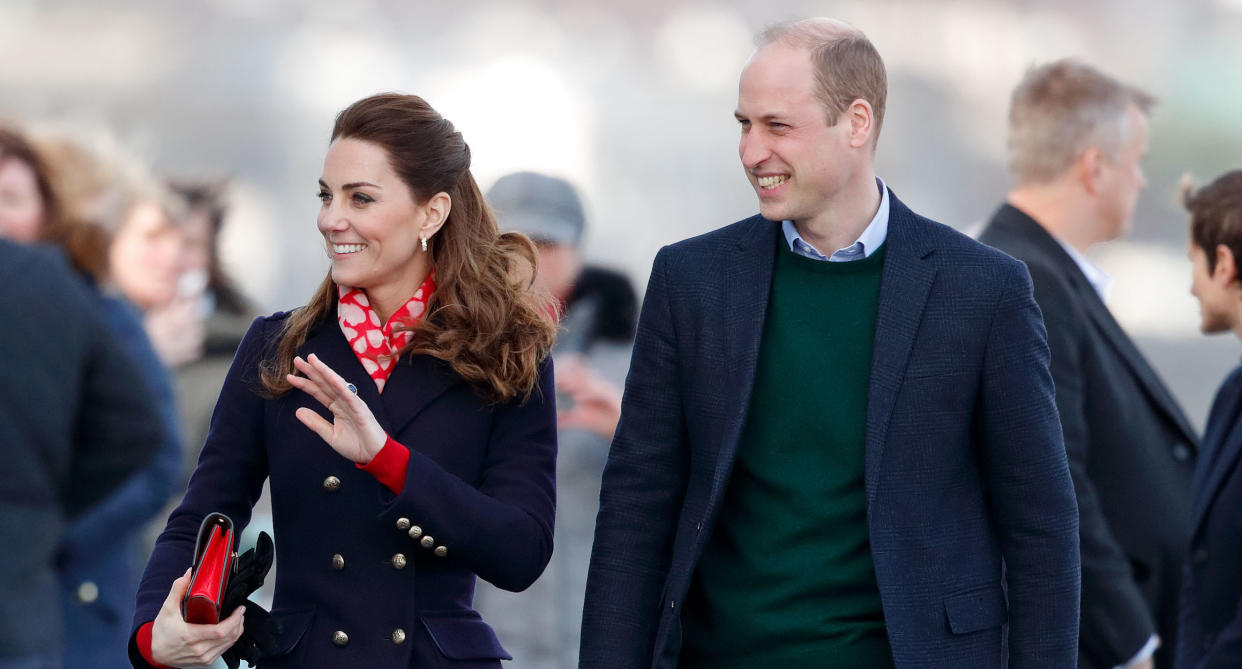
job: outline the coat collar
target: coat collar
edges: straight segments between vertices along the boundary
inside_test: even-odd
[[[432,401],[461,380],[446,363],[427,355],[408,356],[401,359],[390,376],[382,394],[354,354],[334,319],[317,326],[311,333],[298,353],[304,356],[313,352],[330,367],[358,389],[358,395],[365,401],[380,424],[389,435],[396,439],[415,416]],[[309,397],[303,397],[305,401],[315,404]]]
[[[990,224],[1000,234],[1017,237],[1028,242],[1038,254],[1053,264],[1058,274],[1066,278],[1087,315],[1107,343],[1125,363],[1152,401],[1173,423],[1181,431],[1183,439],[1192,449],[1198,441],[1194,430],[1170,393],[1130,338],[1123,330],[1074,260],[1048,232],[1034,219],[1012,205],[1004,204],[995,214]]]
[[[1242,404],[1242,367],[1237,367],[1226,379],[1217,394],[1210,411],[1208,425],[1203,439],[1200,457],[1194,478],[1193,522],[1192,527],[1195,533],[1199,530],[1215,497],[1233,469],[1242,451]]]

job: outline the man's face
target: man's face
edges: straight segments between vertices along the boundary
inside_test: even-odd
[[[741,75],[736,116],[741,126],[739,153],[748,177],[759,198],[761,215],[770,220],[812,221],[825,214],[842,194],[855,165],[857,150],[849,146],[850,124],[842,118],[829,127],[826,108],[815,96],[813,68],[808,51],[776,42],[763,47],[751,59]]]
[[[1102,200],[1103,229],[1107,240],[1120,238],[1129,232],[1138,196],[1147,184],[1141,164],[1147,152],[1148,134],[1148,121],[1136,106],[1130,106],[1127,111],[1127,126],[1129,131],[1125,142],[1115,157],[1104,156],[1100,176],[1100,193]]]
[[[1200,330],[1207,335],[1234,329],[1233,298],[1228,288],[1231,282],[1218,261],[1212,272],[1208,271],[1207,252],[1192,241],[1188,245],[1188,255],[1193,265],[1191,293],[1199,300],[1201,316]]]

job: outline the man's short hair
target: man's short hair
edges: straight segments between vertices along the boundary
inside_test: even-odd
[[[1097,147],[1111,158],[1116,158],[1132,131],[1126,112],[1131,105],[1147,116],[1157,100],[1151,94],[1121,82],[1088,65],[1072,59],[1063,59],[1029,69],[1011,96],[1008,144],[1009,168],[1015,184],[1046,183],[1061,175],[1088,148]]]
[[[1192,243],[1206,252],[1208,273],[1214,272],[1216,259],[1215,249],[1223,244],[1232,252],[1236,261],[1242,260],[1242,170],[1233,170],[1222,175],[1205,187],[1193,191],[1188,182],[1183,185],[1182,198],[1184,206],[1190,214],[1190,234]]]
[[[874,146],[878,139],[885,111],[887,88],[887,80],[884,62],[875,47],[861,31],[843,22],[824,18],[810,18],[776,24],[765,29],[756,39],[756,47],[761,48],[778,41],[793,47],[809,50],[815,74],[816,96],[826,108],[828,125],[832,126],[853,101],[859,99],[867,101],[872,107],[875,123],[872,141]]]

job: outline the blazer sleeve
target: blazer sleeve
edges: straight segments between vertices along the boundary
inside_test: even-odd
[[[603,475],[599,508],[585,596],[581,637],[580,666],[593,668],[650,666],[661,609],[661,593],[668,573],[675,530],[688,475],[689,447],[683,411],[682,381],[679,374],[678,347],[669,294],[670,249],[665,248],[656,257],[641,312],[617,430]]]
[[[527,399],[515,399],[495,409],[480,486],[476,488],[417,450],[411,449],[403,492],[392,497],[380,516],[387,522],[399,516],[407,517],[432,537],[437,548],[443,547],[446,557],[500,588],[511,591],[523,591],[539,577],[552,555],[555,507],[556,417],[553,363],[550,358],[541,365],[537,386]]]
[[[1028,273],[1019,264],[1004,285],[994,314],[985,354],[981,393],[982,461],[1000,537],[1008,587],[1010,667],[1071,667],[1076,665],[1080,598],[1078,516],[1053,396],[1053,385],[1048,365],[1049,353]]]
[[[155,546],[140,582],[131,638],[142,624],[154,620],[170,590],[172,581],[181,576],[191,564],[197,532],[203,518],[216,510],[228,515],[234,522],[239,534],[249,521],[252,508],[259,496],[268,472],[264,436],[264,399],[260,393],[259,368],[265,354],[278,336],[280,327],[272,325],[272,319],[257,319],[245,335],[223,384],[199,462],[190,479],[185,497],[171,515]]]
[[[1133,575],[1129,560],[1113,534],[1103,512],[1095,486],[1087,472],[1091,438],[1083,379],[1090,373],[1084,360],[1087,315],[1074,308],[1077,302],[1065,281],[1037,263],[1030,266],[1036,301],[1042,306],[1051,354],[1051,371],[1056,393],[1056,405],[1060,415],[1065,446],[1079,510],[1082,571],[1081,651],[1099,667],[1112,667],[1126,663],[1142,648],[1156,631],[1150,612]]]

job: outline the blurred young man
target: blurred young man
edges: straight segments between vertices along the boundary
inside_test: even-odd
[[[640,320],[621,416],[604,476],[583,621],[581,667],[698,667],[973,668],[1073,666],[1078,627],[1077,513],[1055,409],[1047,348],[1027,273],[1020,263],[911,211],[874,175],[873,158],[886,98],[886,73],[880,55],[861,31],[833,19],[809,19],[768,29],[741,75],[737,110],[742,166],[759,200],[760,215],[660,250],[654,264]]]
[[[1009,165],[1014,187],[979,239],[1027,263],[1047,329],[1058,408],[1079,507],[1082,556],[1082,612],[1079,668],[1092,669],[1170,667],[1175,646],[1180,565],[1189,519],[1189,489],[1198,437],[1168,390],[1111,314],[1103,300],[1110,279],[1084,255],[1093,245],[1119,238],[1129,230],[1138,195],[1146,184],[1141,163],[1146,152],[1151,96],[1077,61],[1063,60],[1031,69],[1012,94],[1009,124]]]
[[[1237,564],[1242,552],[1242,527],[1238,522],[1242,501],[1242,473],[1238,469],[1242,448],[1242,365],[1231,372],[1217,393],[1210,412],[1198,466],[1194,475],[1191,533],[1180,607],[1181,612],[1176,667],[1180,669],[1224,669],[1242,666],[1242,573]],[[1230,331],[1242,338],[1242,279],[1239,275],[1239,262],[1242,258],[1242,170],[1234,170],[1194,193],[1188,191],[1184,199],[1191,218],[1188,252],[1193,265],[1192,293],[1201,306],[1201,329],[1206,335]]]

